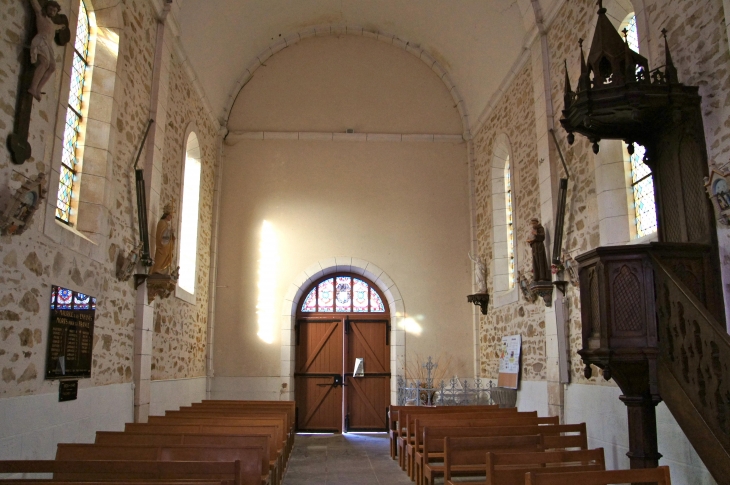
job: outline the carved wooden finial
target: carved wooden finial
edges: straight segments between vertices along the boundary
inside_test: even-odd
[[[668,32],[669,31],[665,28],[664,27],[661,31],[662,34],[666,42],[666,36]]]
[[[579,45],[582,50],[582,48],[584,40],[583,38],[579,38]]]
[[[629,30],[628,32],[628,30],[625,26],[624,29],[620,32],[622,32],[626,41],[627,42],[628,42],[627,38]]]

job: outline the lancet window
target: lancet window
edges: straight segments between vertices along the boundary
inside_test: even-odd
[[[505,213],[506,217],[507,245],[508,273],[508,282],[509,288],[513,288],[515,283],[515,269],[514,246],[513,208],[512,201],[511,165],[509,156],[508,155],[505,165],[504,173],[505,191]]]
[[[78,177],[79,169],[83,155],[83,146],[79,143],[85,130],[85,119],[83,115],[83,108],[86,102],[85,96],[89,89],[88,82],[90,75],[89,49],[90,37],[90,25],[89,16],[85,3],[81,0],[79,4],[79,10],[71,71],[70,89],[64,127],[62,156],[56,213],[56,219],[72,226],[74,218],[72,205],[74,197],[78,190]]]
[[[631,185],[634,203],[634,220],[636,237],[643,237],[655,233],[657,229],[657,220],[653,177],[650,169],[644,162],[645,148],[638,144],[634,144],[634,153],[630,155]],[[630,13],[622,24],[622,30],[626,30],[626,40],[630,48],[639,53],[639,39],[635,13]]]

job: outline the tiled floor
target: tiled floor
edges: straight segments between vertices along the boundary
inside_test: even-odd
[[[397,461],[390,459],[388,433],[349,433],[338,435],[334,434],[322,435],[300,434],[296,436],[293,450],[282,485],[320,484],[325,485],[390,485],[411,483],[405,472],[401,471]]]

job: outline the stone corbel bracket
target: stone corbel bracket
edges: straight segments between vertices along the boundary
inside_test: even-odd
[[[162,300],[170,296],[174,292],[177,285],[177,271],[172,274],[174,275],[156,274],[147,275],[146,279],[148,298],[148,303],[152,303],[157,296]]]
[[[477,294],[468,295],[467,298],[468,302],[480,307],[482,315],[487,315],[489,299],[490,298],[488,293],[475,293]]]
[[[547,308],[552,306],[553,283],[550,281],[539,281],[535,282],[532,282],[529,287],[532,292],[542,297],[542,298]]]

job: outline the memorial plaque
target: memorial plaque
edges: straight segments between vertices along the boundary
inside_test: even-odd
[[[77,399],[78,387],[78,380],[72,380],[68,381],[59,381],[59,402],[69,401]]]
[[[50,318],[45,379],[56,379],[68,377],[91,377],[91,371],[94,321],[96,306],[96,298],[58,286],[52,285]]]

